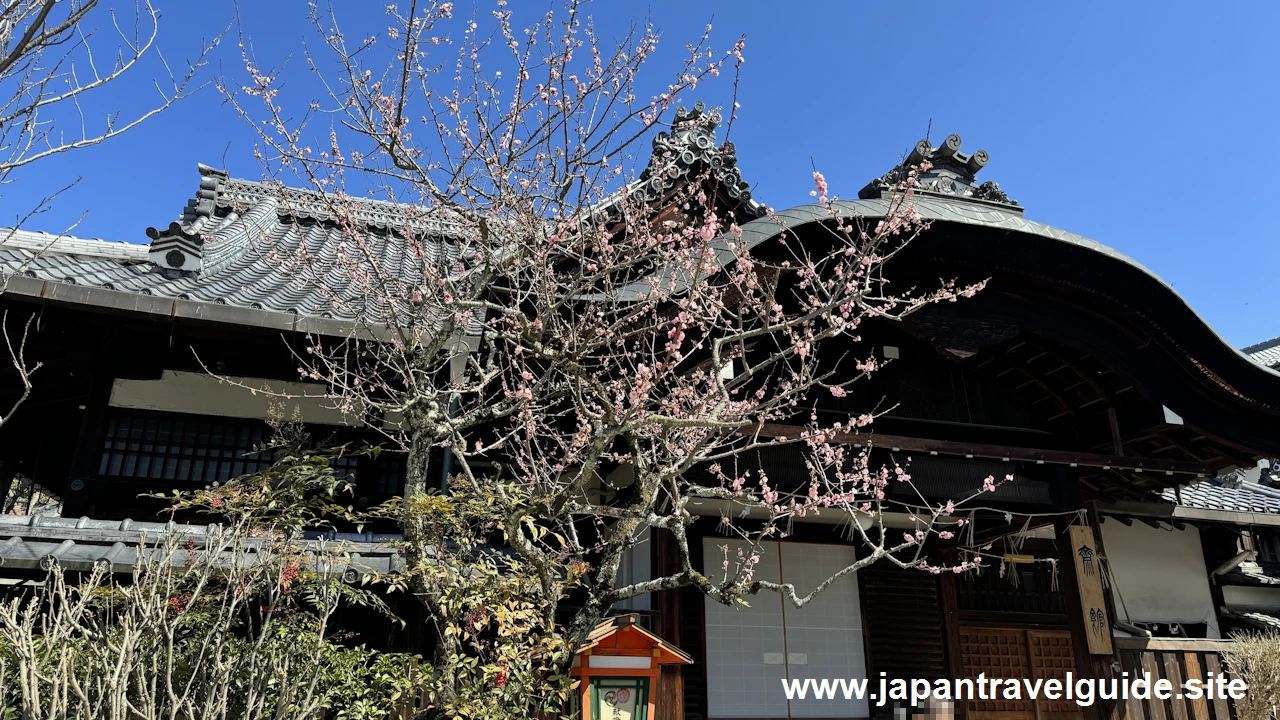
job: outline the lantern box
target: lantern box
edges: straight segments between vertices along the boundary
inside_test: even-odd
[[[686,653],[639,626],[637,615],[624,615],[606,619],[591,632],[585,645],[575,655],[571,675],[580,681],[576,697],[583,720],[653,720],[656,712],[655,697],[661,665],[691,664],[692,660]]]

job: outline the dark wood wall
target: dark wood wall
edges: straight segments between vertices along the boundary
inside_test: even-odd
[[[940,577],[927,572],[902,568],[887,562],[879,562],[858,571],[868,675],[876,684],[882,671],[888,679],[923,678],[933,680],[950,676],[946,644],[946,635]],[[890,713],[891,709],[887,705],[883,708],[871,707],[873,715]]]

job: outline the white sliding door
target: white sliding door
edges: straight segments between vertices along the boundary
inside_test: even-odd
[[[857,579],[855,574],[839,579],[800,610],[789,604],[784,608],[789,677],[793,679],[859,679],[867,677]],[[798,593],[804,594],[841,569],[850,566],[856,559],[853,546],[803,543],[781,543],[782,574],[785,581],[796,585]],[[790,718],[865,717],[869,715],[867,702],[841,699],[834,700],[794,700],[790,702]]]
[[[803,609],[794,608],[775,593],[764,593],[748,600],[750,607],[728,607],[706,599],[708,713],[711,718],[830,718],[867,717],[869,708],[864,700],[786,700],[781,679],[866,678],[862,631],[856,576],[846,576],[828,588]],[[794,583],[802,594],[855,560],[854,548],[843,545],[765,542],[755,578]],[[731,563],[745,543],[721,538],[704,539],[704,566],[713,583],[719,579],[727,545]]]
[[[639,536],[637,541],[624,551],[619,568],[617,587],[621,588],[652,579],[651,568],[651,557],[652,547],[649,541],[649,531],[646,527]],[[615,611],[651,611],[651,593],[626,599],[616,604],[611,608]]]
[[[710,600],[706,600],[706,616],[708,715],[712,718],[787,718],[787,702],[780,682],[786,675],[781,598],[775,594],[763,594],[748,600],[750,606],[728,607]],[[704,543],[704,564],[707,576],[714,582],[719,580],[726,545],[731,564],[738,550],[748,545],[728,539],[705,538]],[[766,543],[754,578],[779,581],[779,559],[777,543]]]

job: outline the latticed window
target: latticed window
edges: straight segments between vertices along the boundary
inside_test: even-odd
[[[274,460],[273,453],[257,451],[272,437],[268,424],[258,420],[113,409],[107,415],[98,472],[99,477],[138,480],[157,480],[196,484],[221,483],[268,468]],[[402,453],[384,452],[375,460],[354,451],[332,458],[331,464],[338,479],[357,483],[361,493],[388,497],[402,490],[405,467]],[[348,428],[316,428],[312,439],[319,447],[335,447],[345,443],[353,450],[360,447],[358,432]]]
[[[233,478],[262,470],[271,465],[272,457],[253,451],[269,438],[269,428],[263,423],[252,420],[190,416],[169,416],[146,413],[114,412],[108,417],[98,475],[105,477],[157,479],[197,483],[225,482]]]
[[[383,452],[378,459],[378,466],[376,492],[382,495],[392,496],[402,493],[406,472],[406,455],[401,452]]]

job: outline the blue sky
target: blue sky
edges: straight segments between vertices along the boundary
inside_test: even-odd
[[[1272,2],[905,3],[660,0],[650,3],[597,0],[590,10],[606,33],[649,16],[665,35],[652,78],[663,82],[682,45],[711,20],[721,47],[748,35],[739,117],[732,133],[745,179],[755,185],[755,197],[777,208],[809,202],[811,162],[825,173],[834,191],[846,198],[889,167],[931,126],[935,142],[950,132],[962,135],[966,152],[984,147],[993,157],[980,178],[995,180],[1026,208],[1026,217],[1088,236],[1128,254],[1164,278],[1231,343],[1242,346],[1280,335],[1280,247],[1270,147],[1280,139],[1280,44],[1274,41],[1280,5]],[[255,177],[254,137],[211,86],[126,137],[19,171],[0,192],[0,224],[10,224],[39,198],[79,177],[82,181],[27,227],[59,232],[83,216],[75,235],[146,243],[144,229],[174,220],[197,188],[196,162],[226,167],[236,176]],[[291,63],[284,80],[299,97],[309,92],[297,50],[308,33],[305,0],[244,0],[244,31],[266,64]],[[160,45],[172,63],[193,56],[202,36],[213,35],[233,17],[231,0],[154,0],[163,13]],[[154,66],[105,94],[90,111],[142,106],[150,97]],[[384,29],[383,2],[337,0],[354,28]],[[207,79],[220,72],[243,77],[233,35],[214,55]],[[729,87],[723,82],[686,99],[724,103]],[[545,10],[547,3],[511,0],[516,13]]]

